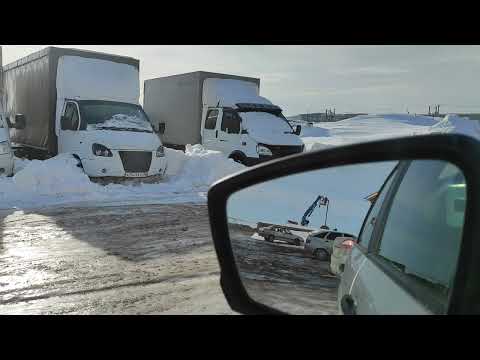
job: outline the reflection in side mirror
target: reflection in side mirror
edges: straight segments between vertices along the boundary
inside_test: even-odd
[[[303,314],[444,314],[448,307],[448,295],[454,280],[462,235],[466,197],[466,183],[462,171],[448,162],[436,160],[404,160],[340,166],[301,173],[283,177],[242,189],[229,197],[227,204],[229,235],[237,269],[245,289],[253,300],[286,313]]]
[[[20,130],[25,128],[26,124],[26,120],[25,115],[21,114],[16,114],[15,117],[15,123],[13,127],[16,129],[20,129]]]

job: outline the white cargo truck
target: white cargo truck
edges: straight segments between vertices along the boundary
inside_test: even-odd
[[[11,148],[9,133],[9,129],[5,114],[3,108],[4,95],[3,88],[3,78],[2,55],[2,48],[0,45],[0,176],[5,175],[9,176],[13,175],[14,161],[13,154]]]
[[[251,165],[271,159],[301,152],[305,149],[299,135],[301,130],[300,126],[293,128],[282,113],[282,109],[259,95],[260,79],[199,71],[195,72],[146,80],[144,84],[144,109],[154,124],[158,124],[164,146],[183,148],[188,144],[202,144],[206,149],[218,150],[237,161],[247,165]]]
[[[123,177],[138,177],[163,176],[167,166],[163,148],[160,139],[139,103],[140,90],[139,69],[139,60],[127,57],[73,49],[49,47],[3,67],[4,77],[6,114],[12,124],[11,138],[16,148],[16,154],[30,158],[43,159],[62,153],[69,153],[77,159],[87,175],[94,178]]]

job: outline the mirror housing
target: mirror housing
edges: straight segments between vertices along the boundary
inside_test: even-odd
[[[21,114],[16,114],[15,117],[15,123],[13,124],[12,125],[13,128],[18,129],[20,130],[25,128],[26,124],[26,119],[25,115]]]
[[[297,125],[295,129],[295,132],[294,132],[296,135],[300,135],[301,131],[301,125]]]
[[[289,175],[338,166],[360,164],[371,162],[407,160],[443,160],[452,163],[462,171],[467,185],[467,200],[465,206],[464,224],[457,269],[450,297],[447,313],[477,313],[480,309],[470,300],[479,296],[478,277],[480,270],[480,262],[474,260],[480,254],[480,247],[475,240],[480,231],[480,222],[476,221],[480,213],[480,168],[476,165],[480,152],[480,142],[471,137],[457,134],[432,134],[376,141],[332,148],[294,155],[259,165],[218,181],[211,186],[208,193],[208,206],[212,236],[221,271],[220,276],[220,283],[227,301],[233,310],[245,314],[286,314],[281,311],[254,300],[245,288],[239,273],[232,248],[228,224],[227,209],[227,201],[232,194],[251,186]],[[452,206],[460,206],[455,204],[459,196],[453,196]]]

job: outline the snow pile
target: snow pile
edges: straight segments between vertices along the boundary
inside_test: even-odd
[[[441,119],[427,116],[421,116],[397,114],[386,114],[384,115],[362,115],[335,122],[317,123],[310,127],[304,127],[301,134],[302,140],[305,143],[307,151],[317,150],[333,146],[338,146],[356,143],[365,142],[404,136],[411,136],[430,133],[432,132],[431,128],[438,123]]]
[[[78,161],[69,154],[62,154],[44,161],[33,160],[19,172],[14,175],[13,182],[19,191],[23,193],[31,192],[42,195],[56,195],[62,193],[86,193],[94,191],[96,187],[90,180],[86,174],[77,166]]]
[[[102,123],[94,124],[89,124],[87,127],[88,130],[95,130],[105,128],[130,128],[149,131],[153,131],[151,125],[145,120],[133,115],[120,114],[116,114],[109,119]]]
[[[46,161],[32,160],[32,161],[16,159],[16,173],[12,178],[0,177],[0,208],[36,208],[54,205],[92,205],[96,206],[101,205],[139,203],[205,202],[208,189],[211,184],[221,178],[234,172],[244,169],[244,166],[235,162],[219,152],[206,150],[200,145],[187,146],[185,152],[170,149],[166,149],[166,155],[168,162],[167,177],[158,183],[131,183],[102,185],[92,182],[77,165],[77,160],[67,154],[59,155]]]
[[[432,133],[456,133],[470,136],[480,140],[480,123],[476,120],[472,120],[467,117],[461,117],[454,114],[449,114],[442,120],[430,128]]]

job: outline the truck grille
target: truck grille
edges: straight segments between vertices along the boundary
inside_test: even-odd
[[[120,151],[119,154],[121,158],[125,172],[148,172],[150,168],[152,156],[152,152],[136,151]]]
[[[271,150],[273,155],[271,158],[274,158],[286,156],[298,153],[302,153],[304,145],[297,146],[279,145],[273,145],[261,144],[263,145]]]

